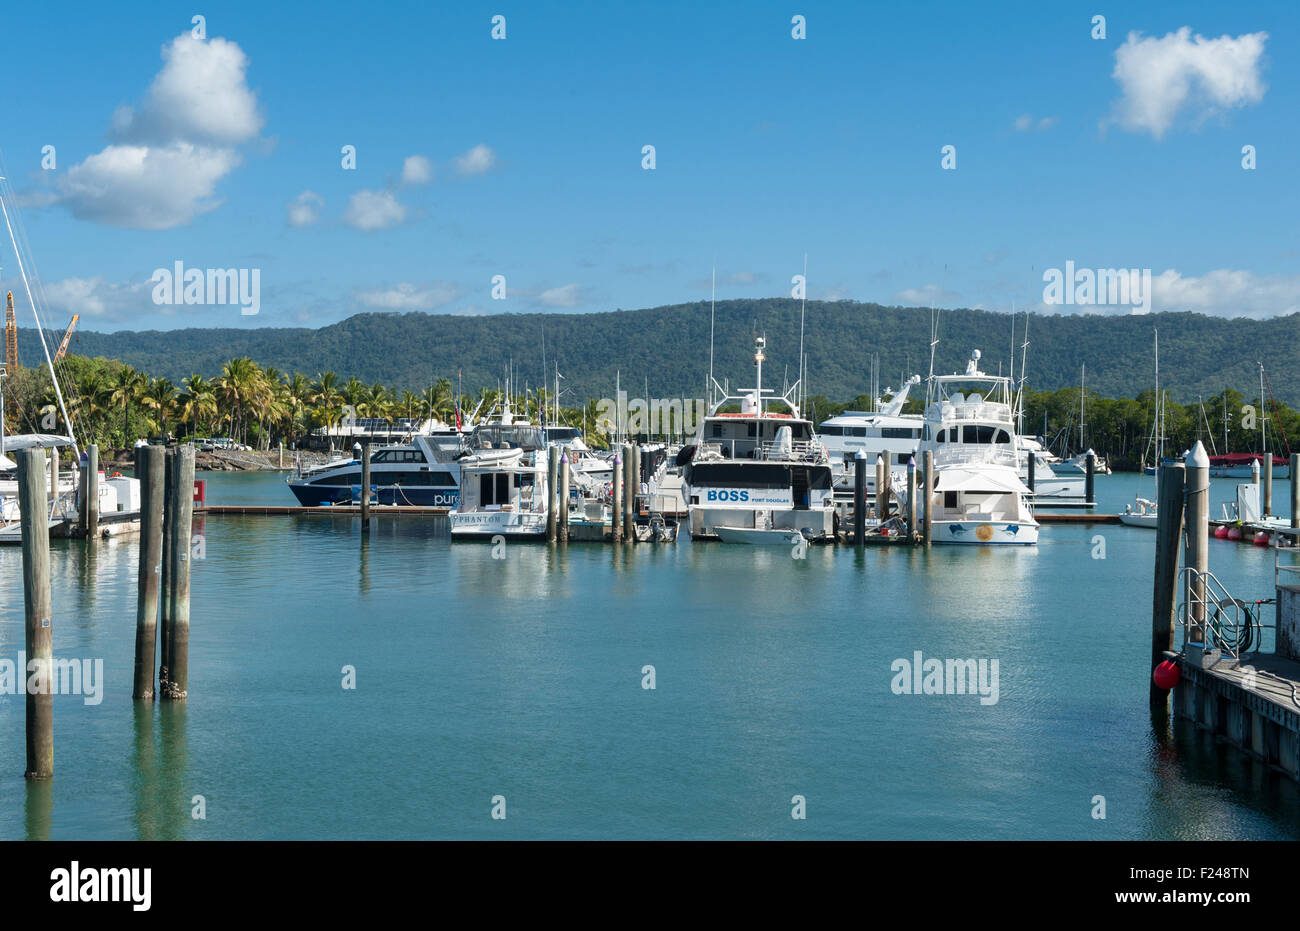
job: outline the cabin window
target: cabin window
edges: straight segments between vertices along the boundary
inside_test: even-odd
[[[955,510],[958,506],[958,493],[954,491],[944,492],[944,508],[950,510]]]
[[[510,475],[507,473],[499,473],[496,477],[497,504],[504,504],[509,502]]]
[[[832,426],[828,425],[824,425],[819,428],[823,436],[843,436],[843,427],[836,425]]]
[[[909,428],[887,428],[881,428],[881,434],[882,438],[897,439],[909,439],[916,438],[920,432]]]
[[[849,429],[849,435],[856,437],[867,437],[867,428],[863,427],[853,427]]]
[[[895,463],[898,465],[906,465],[911,457],[911,453],[900,453],[895,455]]]
[[[747,426],[747,437],[755,437],[757,434],[757,424],[753,423],[749,423]]]
[[[719,423],[715,423],[712,427],[712,438],[721,438],[723,435],[723,425]]]

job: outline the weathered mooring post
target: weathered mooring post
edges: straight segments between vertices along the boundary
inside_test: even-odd
[[[195,451],[193,446],[187,445],[179,449],[176,455],[174,500],[176,504],[175,518],[172,525],[171,610],[171,622],[168,640],[168,681],[165,687],[160,684],[163,699],[183,700],[187,697],[188,681],[188,646],[190,627],[190,552],[193,506]]]
[[[1164,653],[1173,649],[1178,581],[1178,552],[1183,523],[1185,468],[1182,463],[1158,465],[1157,524],[1157,535],[1155,551],[1151,663],[1151,674],[1164,660]],[[1150,680],[1149,685],[1150,705],[1164,706],[1169,694]]]
[[[99,510],[98,465],[98,446],[92,443],[87,449],[87,461],[83,489],[83,501],[82,524],[85,535],[89,540],[98,536]]]
[[[854,509],[853,538],[855,546],[863,546],[865,542],[866,496],[866,460],[865,453],[859,449],[854,456]]]
[[[361,529],[363,534],[370,533],[370,498],[371,476],[371,459],[370,442],[362,445],[360,454],[361,464],[361,482],[360,497]]]
[[[559,447],[552,445],[547,449],[547,477],[546,508],[547,512],[546,527],[547,540],[554,543],[557,539],[558,527],[557,498],[559,475]]]
[[[558,508],[559,538],[561,542],[568,542],[569,536],[569,505],[571,464],[567,456],[561,456],[559,464],[559,478],[560,486],[557,500]]]
[[[1269,451],[1265,451],[1263,455],[1263,514],[1266,518],[1272,515],[1273,469],[1273,454]]]
[[[612,537],[615,544],[621,543],[623,538],[622,516],[623,506],[623,469],[621,452],[616,449],[613,464],[611,482],[611,522]]]
[[[1196,574],[1189,577],[1185,600],[1187,608],[1188,644],[1203,645],[1205,621],[1205,574],[1208,570],[1208,524],[1209,460],[1202,443],[1198,441],[1185,457],[1186,539],[1184,565],[1189,570],[1194,570]]]
[[[1035,478],[1036,454],[1032,449],[1027,451],[1027,486],[1032,495],[1035,490]]]
[[[634,521],[638,512],[637,497],[640,493],[643,463],[642,456],[642,448],[639,444],[633,447],[633,494],[632,499],[633,505],[632,509]]]
[[[43,779],[53,776],[52,704],[53,680],[49,537],[47,524],[46,467],[44,449],[34,448],[17,451],[19,506],[24,517],[21,527],[25,616],[25,652],[28,659],[28,669],[15,670],[18,681],[27,683],[29,668],[39,688],[26,688],[26,778]]]
[[[925,491],[924,496],[923,525],[923,543],[927,548],[932,544],[932,515],[935,490],[933,451],[927,449],[924,453],[924,483]]]
[[[909,543],[914,543],[916,536],[916,516],[917,512],[916,503],[917,481],[915,456],[909,456],[907,467],[907,495],[908,499],[907,514],[907,534]]]
[[[1300,528],[1300,476],[1296,473],[1300,472],[1300,453],[1292,453],[1290,457],[1289,470],[1290,498],[1290,525],[1293,529]]]
[[[630,444],[626,444],[623,448],[624,483],[623,518],[623,532],[625,541],[631,542],[635,541],[635,496],[637,488],[637,482],[634,475],[635,462],[634,458],[634,447]]]
[[[883,456],[878,454],[875,466],[875,495],[876,509],[879,522],[883,524],[887,518],[889,502],[888,498],[887,481],[888,467]]]
[[[141,528],[139,548],[138,586],[133,698],[149,700],[154,699],[154,666],[156,655],[156,636],[162,551],[162,525],[165,449],[151,445],[137,448],[135,452],[135,473],[141,484]]]
[[[1088,449],[1085,459],[1085,504],[1090,508],[1096,505],[1094,496],[1095,482],[1096,456],[1094,450]]]
[[[172,619],[172,567],[173,537],[171,530],[176,514],[175,494],[177,450],[169,447],[165,452],[163,475],[163,510],[161,540],[160,609],[157,630],[159,672],[157,685],[159,693],[165,690],[168,678],[168,668]]]
[[[284,454],[284,449],[283,440],[278,441],[278,469],[283,470],[284,466],[283,456]]]
[[[59,494],[59,482],[60,472],[59,453],[57,447],[50,449],[49,466],[49,498],[52,502],[57,501]]]

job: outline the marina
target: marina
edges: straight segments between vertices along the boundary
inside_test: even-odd
[[[103,701],[90,708],[79,698],[55,698],[58,775],[43,802],[18,779],[0,780],[0,831],[6,837],[326,838],[345,831],[373,837],[515,837],[791,837],[804,835],[777,803],[797,788],[839,814],[807,825],[823,838],[1294,838],[1300,804],[1295,785],[1180,720],[1158,724],[1147,708],[1149,625],[1133,609],[1131,591],[1150,590],[1153,534],[1119,526],[1068,522],[1044,528],[1036,548],[807,548],[802,560],[780,547],[734,547],[680,536],[673,547],[508,545],[501,560],[486,546],[452,546],[446,519],[372,518],[373,530],[360,542],[358,514],[300,512],[292,521],[235,513],[195,517],[205,557],[193,560],[190,701],[142,715],[130,698],[136,543],[129,539],[51,541],[51,586],[61,655],[105,657]],[[954,695],[935,703],[889,691],[889,664],[919,645],[930,655],[1002,657],[1000,700],[988,708]],[[273,473],[208,474],[208,508],[266,508],[285,501],[284,481]],[[1254,592],[1272,579],[1272,551],[1211,541],[1214,572],[1233,591]],[[481,771],[490,771],[520,809],[504,826],[478,816]],[[1077,615],[1054,592],[1082,584],[1095,602],[1086,631],[1095,662],[1078,663]],[[22,701],[0,697],[7,759],[22,761]],[[168,787],[209,798],[210,818],[197,822],[170,808]],[[356,756],[375,727],[390,743],[381,780]],[[1131,491],[1136,475],[1099,479],[1100,507],[1113,513]],[[362,619],[377,613],[405,618],[401,638],[368,639]],[[328,810],[297,806],[305,771],[334,799]],[[1105,823],[1088,818],[1088,799],[1105,793],[1113,814]],[[0,581],[15,584],[19,553],[0,550]],[[1,630],[13,631],[22,603],[0,600]],[[638,685],[646,663],[655,666],[659,687],[649,694]],[[344,664],[357,669],[356,691],[338,689]],[[934,767],[935,744],[962,765]],[[270,649],[250,655],[241,644],[269,637]],[[1208,821],[1196,814],[1210,804],[1230,817]],[[296,597],[305,588],[332,593],[325,601]],[[0,651],[13,656],[23,645],[7,634]],[[1105,539],[1105,559],[1093,558],[1099,528]],[[1213,479],[1214,498],[1227,495],[1228,482]],[[471,598],[481,611],[455,610]]]

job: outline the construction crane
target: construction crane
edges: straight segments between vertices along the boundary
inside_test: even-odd
[[[64,356],[67,350],[75,327],[79,319],[79,314],[74,314],[72,318],[69,326],[63,338],[53,359],[53,363],[58,363]]]
[[[16,370],[18,362],[17,349],[17,330],[12,291],[7,294],[5,325],[5,364],[12,371]]]

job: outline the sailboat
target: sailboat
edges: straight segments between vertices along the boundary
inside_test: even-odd
[[[1156,466],[1163,463],[1164,400],[1160,389],[1158,355],[1158,330],[1154,338],[1155,368],[1155,406],[1152,432],[1143,459],[1145,464],[1146,453],[1154,447]],[[1141,485],[1139,485],[1139,494],[1135,496],[1134,504],[1126,506],[1124,512],[1119,515],[1120,522],[1128,526],[1155,529],[1158,525],[1158,509],[1156,503],[1150,499],[1141,496]],[[1149,472],[1144,464],[1144,474],[1156,474],[1154,468]]]
[[[3,384],[6,366],[0,365],[0,542],[18,542],[21,538],[22,515],[19,510],[17,494],[17,464],[12,454],[21,449],[32,448],[56,449],[69,445],[73,452],[72,471],[61,478],[49,497],[48,510],[40,517],[52,527],[58,523],[57,516],[63,511],[75,509],[75,491],[78,481],[77,464],[80,459],[80,452],[73,434],[72,427],[41,320],[39,307],[29,277],[30,254],[24,241],[20,249],[21,224],[16,232],[11,217],[7,186],[0,176],[0,210],[41,343],[60,413],[68,429],[67,435],[51,434],[8,435],[4,418],[4,397]],[[7,340],[5,361],[16,364],[16,346]],[[6,302],[12,314],[13,300],[11,292]]]

